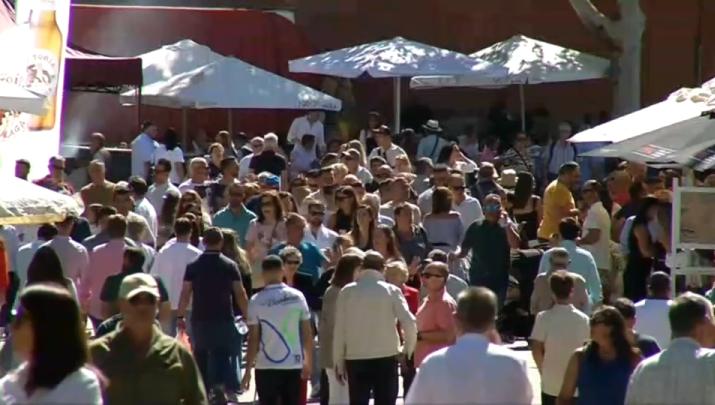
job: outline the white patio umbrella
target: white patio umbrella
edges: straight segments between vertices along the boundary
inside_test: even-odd
[[[576,134],[568,140],[575,143],[598,142],[620,142],[632,138],[700,116],[702,112],[708,109],[698,94],[701,90],[684,88],[673,93],[665,100],[629,114],[620,117]]]
[[[74,198],[47,189],[26,181],[13,177],[1,177],[0,182],[0,187],[7,191],[0,194],[0,225],[26,225],[56,222],[63,220],[67,214],[71,213],[77,215],[81,215],[82,209]]]
[[[567,48],[521,35],[516,35],[506,40],[497,43],[470,55],[508,69],[508,75],[499,84],[476,75],[424,76],[413,77],[410,84],[411,88],[424,89],[447,87],[495,87],[500,85],[519,84],[522,126],[525,126],[525,114],[524,85],[531,84],[552,83],[598,79],[608,77],[610,66],[610,62],[606,59],[572,49]]]
[[[292,72],[309,73],[348,78],[355,78],[364,75],[376,78],[393,78],[394,90],[395,125],[397,131],[400,127],[400,97],[401,85],[400,78],[424,75],[443,75],[472,74],[482,76],[487,80],[502,81],[506,76],[507,72],[505,68],[497,66],[485,61],[456,52],[405,39],[401,37],[340,49],[290,61],[288,69]]]
[[[697,110],[697,115],[666,125],[662,125],[658,128],[603,147],[585,154],[585,156],[614,157],[645,163],[674,163],[699,170],[705,170],[715,166],[715,138],[713,134],[715,130],[715,94],[706,89],[697,89],[681,92],[680,95],[658,104],[669,103],[670,110],[685,106],[694,114]]]
[[[263,109],[318,109],[334,111],[340,110],[341,106],[340,100],[304,85],[256,67],[233,57],[222,57],[210,63],[184,73],[177,74],[168,80],[158,81],[143,87],[142,92],[142,102],[149,105],[173,108],[188,108],[195,109],[218,108]]]
[[[0,110],[7,110],[27,113],[37,115],[43,115],[47,107],[46,98],[19,85],[7,82],[0,82]]]

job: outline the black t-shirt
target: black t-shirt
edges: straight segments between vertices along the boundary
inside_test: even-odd
[[[216,252],[209,251],[204,253],[195,261],[187,266],[185,274],[184,281],[192,283],[193,297],[193,305],[191,315],[193,321],[230,321],[234,319],[233,302],[233,282],[237,281],[241,282],[241,277],[237,264],[225,256]]]
[[[287,163],[285,158],[272,151],[265,151],[258,155],[253,157],[250,162],[249,167],[255,174],[259,174],[262,172],[269,172],[279,177],[283,171],[287,169]]]
[[[643,358],[647,358],[660,352],[661,350],[657,342],[654,338],[647,335],[635,334],[636,341],[637,345],[640,350],[642,354]]]
[[[110,276],[104,282],[100,295],[100,300],[104,302],[113,302],[117,301],[121,284],[125,277],[131,274],[142,272],[141,268],[133,271],[124,272]],[[169,300],[168,293],[161,279],[154,276],[155,280],[157,281],[160,297],[160,302],[166,302]]]

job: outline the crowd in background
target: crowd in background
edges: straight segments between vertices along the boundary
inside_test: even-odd
[[[82,200],[84,213],[37,227],[0,227],[8,274],[0,320],[9,336],[0,353],[0,402],[150,403],[199,403],[234,400],[254,383],[260,404],[299,404],[312,398],[326,404],[394,404],[401,390],[408,403],[531,403],[533,395],[525,361],[504,345],[527,337],[540,373],[542,403],[653,404],[664,398],[705,400],[711,371],[696,374],[714,355],[704,348],[715,344],[711,301],[691,292],[674,299],[669,271],[679,254],[670,250],[670,187],[679,174],[671,170],[654,171],[639,163],[584,159],[568,140],[577,125],[562,121],[548,140],[520,130],[496,113],[485,134],[468,125],[459,135],[428,119],[421,128],[394,133],[377,112],[369,114],[366,127],[352,139],[328,137],[319,112],[312,111],[294,121],[285,138],[272,133],[251,138],[222,131],[212,139],[203,132],[184,153],[177,132],[146,122],[131,146],[131,178],[112,184],[105,174],[112,161],[101,134],[93,133],[87,183],[78,190],[66,180],[66,160],[59,155],[49,160],[49,174],[35,183]],[[678,284],[715,299],[701,278],[694,277]],[[30,163],[19,160],[15,175],[27,179]],[[675,370],[692,375],[697,381],[684,384]]]

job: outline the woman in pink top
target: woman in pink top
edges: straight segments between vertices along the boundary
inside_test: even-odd
[[[421,274],[422,284],[427,290],[427,294],[416,315],[418,338],[414,359],[415,367],[419,367],[421,363],[430,353],[453,344],[456,336],[454,314],[456,310],[456,302],[445,290],[446,282],[449,272],[446,263],[432,262],[425,267]]]

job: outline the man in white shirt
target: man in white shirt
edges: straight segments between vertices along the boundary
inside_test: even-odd
[[[171,170],[171,162],[165,159],[159,159],[155,165],[154,176],[154,183],[149,188],[145,197],[154,208],[154,209],[157,214],[161,213],[165,197],[169,192],[173,192],[179,195],[181,194],[178,187],[169,182],[169,177]]]
[[[148,121],[142,124],[141,133],[131,142],[131,175],[135,176],[139,176],[143,178],[148,178],[155,151],[159,144],[155,140],[158,133],[158,129],[156,125]]]
[[[582,196],[584,201],[588,207],[588,211],[582,227],[582,236],[578,240],[578,244],[592,254],[598,269],[602,284],[606,287],[603,295],[608,298],[613,288],[614,282],[611,281],[611,261],[610,252],[611,222],[610,215],[603,205],[600,197],[602,190],[601,185],[595,180],[588,180],[581,189]]]
[[[712,305],[707,299],[699,295],[688,292],[674,299],[668,315],[673,338],[667,349],[642,361],[632,373],[628,387],[625,404],[632,405],[673,404],[710,404],[714,403],[713,388],[715,384],[715,350],[709,349],[715,340],[715,328]]]
[[[82,277],[86,275],[89,265],[89,256],[85,247],[71,239],[70,235],[76,219],[75,215],[67,215],[63,221],[56,224],[58,233],[52,240],[42,245],[51,247],[55,252],[60,260],[62,267],[64,276],[71,279],[76,283]]]
[[[139,220],[144,222],[148,231],[145,236],[142,242],[150,245],[151,246],[156,246],[156,236],[152,231],[146,219],[142,216],[133,211],[136,206],[128,186],[123,185],[121,183],[114,187],[113,204],[116,208],[118,213],[124,216],[128,222],[133,216]]]
[[[326,212],[326,207],[323,202],[316,200],[310,200],[307,204],[307,208],[308,212],[307,219],[308,224],[305,229],[303,241],[313,243],[322,251],[331,249],[334,242],[338,235],[336,232],[326,227],[323,223]]]
[[[24,245],[19,248],[17,256],[17,267],[15,271],[19,279],[21,290],[25,286],[27,279],[27,272],[29,265],[33,258],[36,251],[44,244],[52,240],[58,233],[57,228],[51,224],[43,224],[38,228],[37,235],[37,240]]]
[[[244,181],[251,173],[250,167],[250,163],[252,159],[255,155],[259,155],[263,150],[264,146],[264,139],[261,137],[255,137],[250,140],[250,145],[252,152],[241,159],[239,163],[239,181]]]
[[[531,336],[531,348],[534,359],[541,376],[541,392],[542,405],[554,405],[560,392],[567,366],[573,351],[582,346],[590,337],[589,317],[577,309],[570,303],[574,288],[574,281],[567,271],[557,271],[550,276],[549,282],[555,305],[550,309],[539,313],[536,317]]]
[[[395,169],[397,156],[407,156],[407,153],[400,147],[392,142],[392,132],[389,127],[383,125],[373,130],[373,132],[378,146],[371,151],[368,160],[376,156],[379,156],[386,160],[389,165]]]
[[[490,338],[496,334],[495,320],[497,316],[497,298],[493,292],[483,287],[471,287],[460,294],[457,300],[457,309],[456,314],[458,339],[454,345],[437,351],[428,356],[421,365],[404,402],[409,405],[438,404],[450,405],[461,404],[491,404],[529,405],[533,402],[531,384],[528,378],[527,363],[508,348],[490,342]]]
[[[458,173],[450,174],[448,185],[453,195],[453,209],[459,213],[462,221],[465,232],[473,222],[484,220],[484,216],[481,205],[478,199],[466,194],[464,176]]]
[[[428,120],[427,123],[422,126],[425,136],[420,141],[418,145],[416,157],[418,159],[425,157],[429,158],[434,162],[437,160],[442,150],[442,148],[449,145],[448,141],[441,136],[442,130],[437,120]]]
[[[283,283],[284,275],[283,263],[279,256],[269,255],[262,261],[262,275],[266,287],[253,296],[248,305],[247,321],[249,328],[246,368],[242,383],[244,390],[250,389],[251,371],[255,366],[256,390],[262,404],[295,404],[300,403],[302,381],[309,379],[312,371],[313,337],[310,311],[305,297],[301,292]]]
[[[287,134],[287,142],[291,144],[301,141],[302,137],[307,134],[313,135],[315,138],[316,155],[319,155],[326,150],[326,146],[324,132],[324,126],[320,119],[321,112],[317,110],[313,110],[308,112],[305,116],[298,117],[294,119]]]
[[[158,225],[157,212],[151,203],[145,198],[148,191],[148,188],[145,180],[137,176],[132,176],[129,181],[129,185],[135,205],[134,211],[145,219],[148,225],[148,229],[154,236],[158,235]]]
[[[187,218],[178,218],[174,224],[174,232],[176,236],[176,242],[165,246],[156,254],[153,265],[151,269],[151,274],[161,279],[167,290],[172,311],[172,321],[171,325],[162,325],[165,332],[171,336],[176,335],[176,320],[182,286],[187,265],[197,259],[202,253],[199,249],[190,244],[190,240],[192,231],[192,224]]]
[[[663,272],[655,272],[649,277],[648,284],[649,297],[636,303],[636,319],[635,330],[640,334],[647,335],[653,337],[661,348],[667,347],[671,339],[671,333],[670,326],[668,322],[668,316],[672,302],[670,301],[671,291],[671,285],[670,276]]]
[[[399,288],[384,281],[383,275],[385,260],[377,251],[367,251],[355,282],[347,284],[340,292],[337,300],[333,344],[333,360],[335,365],[337,378],[343,381],[347,377],[351,404],[367,404],[370,400],[370,393],[373,392],[375,404],[394,404],[398,394],[398,356],[403,355],[408,357],[414,352],[417,336],[415,317],[410,312],[403,294]],[[400,349],[400,340],[396,326],[397,321],[403,330],[404,346]]]

